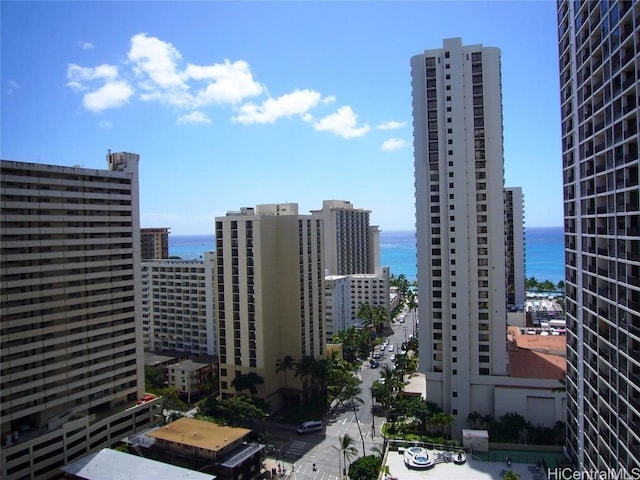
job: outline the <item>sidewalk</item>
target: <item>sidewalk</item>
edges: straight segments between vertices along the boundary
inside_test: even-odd
[[[291,464],[284,464],[284,471],[283,469],[282,462],[274,458],[270,457],[265,457],[262,463],[263,467],[262,474],[261,478],[270,479],[287,479],[291,477],[292,473]],[[275,472],[275,476],[273,475]]]

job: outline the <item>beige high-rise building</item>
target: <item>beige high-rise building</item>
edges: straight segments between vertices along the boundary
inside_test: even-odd
[[[461,38],[445,39],[442,48],[428,50],[411,58],[413,104],[419,316],[420,368],[426,375],[427,397],[455,416],[457,431],[466,424],[469,413],[494,414],[494,386],[507,374],[505,220],[500,52],[497,48],[462,44]]]
[[[354,208],[351,202],[342,200],[324,200],[322,210],[315,210],[311,212],[313,216],[324,220],[325,267],[328,275],[373,274],[380,265],[380,234],[378,226],[370,226],[370,210]]]
[[[143,260],[150,259],[165,259],[169,257],[169,228],[141,228],[141,257]]]
[[[567,353],[567,450],[572,461],[580,472],[612,472],[619,478],[636,478],[640,467],[640,170],[638,147],[640,124],[640,1],[580,2],[563,0],[557,2],[563,160]]]
[[[153,422],[153,403],[136,406],[144,387],[143,356],[141,329],[135,318],[139,315],[140,273],[140,239],[138,193],[138,155],[130,153],[108,153],[109,171],[1,160],[0,277],[0,427],[2,440],[0,477],[7,479],[50,478],[58,473],[57,468],[89,451],[110,445]]]
[[[306,356],[321,358],[325,350],[324,312],[324,261],[322,219],[306,215],[299,215],[297,203],[263,205],[247,208],[216,218],[216,269],[215,284],[218,325],[218,350],[220,365],[220,390],[223,398],[237,394],[232,382],[236,376],[256,373],[265,382],[257,385],[257,396],[266,400],[274,410],[282,404],[284,396],[299,398],[302,394],[301,380],[291,371],[276,373],[276,363],[287,355],[298,361]]]

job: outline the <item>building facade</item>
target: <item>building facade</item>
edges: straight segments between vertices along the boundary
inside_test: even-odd
[[[135,406],[144,389],[142,333],[136,318],[140,313],[140,241],[138,191],[138,155],[130,153],[108,153],[109,171],[6,161],[1,161],[0,284],[0,375],[1,401],[0,426],[3,446],[0,453],[2,478],[50,478],[61,465],[91,450],[106,446],[153,421],[150,403],[123,413],[125,408]]]
[[[523,310],[525,302],[525,282],[526,278],[525,267],[525,245],[524,222],[524,197],[521,187],[507,187],[505,190],[505,223],[507,298],[507,305],[510,310]]]
[[[343,275],[369,273],[374,274],[376,267],[380,266],[379,227],[370,225],[370,211],[368,210],[354,208],[351,202],[342,200],[324,200],[322,210],[311,211],[314,217],[321,218],[324,222],[325,266],[328,275]]]
[[[220,365],[220,391],[223,398],[238,394],[232,383],[237,376],[255,373],[263,379],[264,383],[257,385],[258,396],[268,401],[273,409],[277,409],[282,403],[286,390],[296,390],[301,394],[300,378],[285,377],[282,373],[276,373],[276,362],[289,355],[297,361],[307,356],[318,358],[324,356],[325,342],[324,289],[324,261],[322,219],[308,215],[298,215],[298,204],[273,204],[247,208],[216,218],[216,268],[215,283],[218,330],[218,349]]]
[[[597,471],[612,469],[629,472],[640,465],[640,231],[638,135],[639,125],[638,103],[640,96],[640,1],[574,2],[561,0],[557,3],[561,104],[565,232],[568,418],[566,447],[571,459],[580,470]]]
[[[148,259],[165,259],[169,257],[169,228],[141,228],[141,255],[143,260]]]
[[[461,430],[470,412],[493,413],[494,386],[498,377],[507,374],[506,329],[506,283],[505,232],[500,53],[498,49],[479,45],[463,46],[460,38],[444,40],[442,48],[427,51],[411,58],[413,105],[418,279],[420,360],[419,367],[426,376],[428,399],[435,402],[456,418],[456,429]]]
[[[361,304],[367,304],[373,307],[382,307],[386,312],[388,322],[390,314],[390,274],[389,267],[377,267],[375,273],[371,274],[356,274],[348,276],[350,282],[351,292],[351,310],[353,315],[356,316]]]
[[[326,333],[326,343],[333,343],[334,335],[349,328],[355,324],[352,307],[351,288],[351,283],[348,276],[343,276],[335,275],[325,277],[325,313],[326,323],[325,327]]]
[[[216,355],[215,301],[214,294],[215,257],[213,252],[205,252],[204,260],[185,260],[171,259],[142,261],[142,320],[145,351],[160,352],[184,352],[187,356]]]

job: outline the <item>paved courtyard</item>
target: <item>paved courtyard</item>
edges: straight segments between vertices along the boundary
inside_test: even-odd
[[[389,451],[386,464],[389,468],[390,477],[400,480],[449,480],[453,479],[470,480],[502,480],[504,474],[509,468],[520,475],[520,480],[541,480],[541,473],[535,474],[529,470],[529,464],[522,464],[512,463],[511,467],[502,462],[492,462],[476,460],[468,458],[465,464],[459,465],[452,463],[439,463],[427,470],[409,470],[404,463],[404,454],[396,451]],[[433,454],[434,450],[429,450],[429,454]]]

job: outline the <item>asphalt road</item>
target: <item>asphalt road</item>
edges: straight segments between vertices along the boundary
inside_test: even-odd
[[[358,405],[355,413],[349,406],[339,409],[326,427],[325,432],[303,435],[299,435],[291,428],[280,428],[274,424],[272,434],[279,451],[271,456],[287,470],[286,478],[304,480],[336,480],[340,478],[340,471],[343,467],[339,447],[339,437],[347,434],[354,439],[358,454],[352,460],[363,455],[363,442],[366,455],[375,454],[374,447],[383,449],[383,439],[379,431],[386,418],[372,415],[372,401],[370,390],[372,383],[380,377],[380,369],[371,369],[366,361],[358,372],[361,381],[362,391],[361,398],[364,403]],[[402,344],[413,332],[413,317],[408,313],[404,322],[393,325],[394,334],[389,337],[389,345],[394,345],[394,353],[399,352]],[[390,352],[385,351],[383,357],[379,359],[380,366],[390,363]],[[314,461],[317,468],[313,470]]]

